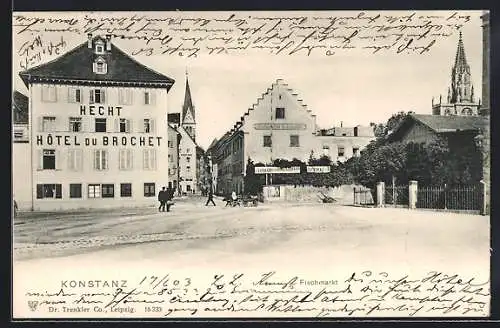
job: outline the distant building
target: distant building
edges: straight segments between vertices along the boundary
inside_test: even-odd
[[[178,193],[193,194],[199,191],[198,184],[199,163],[198,148],[199,147],[196,143],[196,120],[194,104],[193,103],[188,78],[186,73],[186,81],[184,102],[181,113],[169,113],[167,119],[170,125],[175,128],[180,133],[179,154],[179,176]]]
[[[156,204],[156,197],[160,187],[168,185],[168,129],[166,120],[168,92],[174,84],[174,80],[141,64],[112,44],[111,35],[93,37],[89,33],[87,41],[54,60],[19,73],[29,91],[30,114],[29,129],[32,130],[30,140],[30,169],[25,173],[31,177],[30,183],[25,186],[31,193],[30,207],[34,210],[45,210],[139,206]]]
[[[358,156],[361,150],[374,138],[373,129],[369,127],[346,127],[342,126],[324,130],[320,130],[316,123],[316,117],[289,87],[281,80],[277,80],[240,119],[233,127],[214,143],[214,141],[207,151],[212,161],[212,174],[216,176],[217,181],[214,185],[218,194],[226,194],[234,191],[241,193],[244,189],[243,180],[246,170],[246,163],[249,158],[255,163],[271,163],[276,159],[284,159],[291,160],[295,158],[306,162],[313,153],[316,158],[326,155],[330,157],[333,162],[344,161],[353,156]]]
[[[476,102],[476,98],[474,92],[474,88],[471,81],[471,74],[470,67],[467,61],[461,32],[460,32],[456,55],[454,64],[452,68],[451,79],[451,85],[448,90],[448,95],[445,103],[440,95],[439,102],[435,103],[433,98],[432,102],[432,115],[456,116],[472,116],[479,115],[480,101]]]
[[[31,170],[31,148],[29,130],[29,100],[27,96],[15,90],[12,97],[12,120],[13,124],[12,149],[12,157],[13,197],[16,201],[20,210],[29,210],[31,207],[31,183],[32,179]]]
[[[440,138],[451,141],[459,146],[461,142],[455,142],[458,140],[469,143],[473,143],[475,138],[489,122],[485,117],[479,116],[460,116],[454,117],[431,115],[412,114],[407,116],[403,120],[387,138],[387,142],[400,142],[429,143]]]
[[[172,125],[168,124],[168,145],[169,149],[168,156],[168,177],[169,175],[168,183],[168,187],[174,189],[174,191],[177,191],[179,187],[179,150],[181,135]]]

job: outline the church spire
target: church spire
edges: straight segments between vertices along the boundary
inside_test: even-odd
[[[195,139],[195,127],[196,123],[195,116],[195,108],[193,104],[189,83],[188,73],[186,68],[186,84],[184,101],[182,109],[181,125],[183,125],[188,133],[190,134],[193,139]]]
[[[467,102],[472,101],[471,94],[470,67],[467,62],[465,52],[462,36],[462,32],[460,32],[459,37],[454,65],[452,69],[452,83],[451,87],[452,91],[451,99],[451,103],[463,102]]]

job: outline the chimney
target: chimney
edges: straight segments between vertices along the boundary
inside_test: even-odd
[[[106,51],[111,51],[111,34],[107,34],[106,37]]]
[[[88,48],[91,49],[93,48],[92,43],[92,34],[90,33],[86,36],[88,36]]]

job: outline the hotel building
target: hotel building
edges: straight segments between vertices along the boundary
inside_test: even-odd
[[[24,186],[31,191],[30,206],[32,210],[46,210],[140,206],[156,203],[156,198],[160,188],[169,184],[167,105],[168,92],[174,84],[174,80],[139,63],[114,45],[109,34],[105,37],[88,35],[88,40],[55,60],[27,70],[19,74],[29,91],[29,108],[30,154],[29,169],[25,174],[30,176],[30,183]]]

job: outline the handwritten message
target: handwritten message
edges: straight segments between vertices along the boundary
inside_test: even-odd
[[[33,317],[43,314],[53,317],[77,316],[86,317],[112,316],[129,317],[189,317],[238,316],[242,317],[257,316],[264,317],[281,316],[304,317],[359,317],[382,316],[407,317],[424,316],[487,316],[489,312],[489,281],[435,271],[419,276],[393,276],[386,272],[353,272],[339,280],[335,278],[318,280],[299,276],[285,276],[273,271],[252,275],[242,273],[216,274],[202,284],[200,276],[178,276],[168,273],[160,275],[146,275],[136,281],[118,279],[114,280],[62,280],[51,290],[30,290],[25,293],[26,306]]]
[[[454,36],[458,30],[471,21],[471,16],[458,12],[449,13],[433,12],[405,12],[401,13],[366,11],[354,12],[304,12],[300,13],[286,12],[245,12],[225,13],[219,12],[191,13],[187,12],[127,13],[64,13],[64,17],[58,18],[37,14],[17,13],[13,14],[13,27],[14,39],[27,38],[17,46],[17,52],[21,59],[20,66],[26,68],[39,62],[44,54],[58,54],[67,47],[68,40],[79,39],[82,43],[88,35],[110,35],[127,44],[132,56],[172,55],[190,58],[195,58],[203,54],[239,54],[259,52],[272,55],[333,56],[358,50],[365,54],[389,53],[402,54],[424,54],[430,52],[439,41]]]

